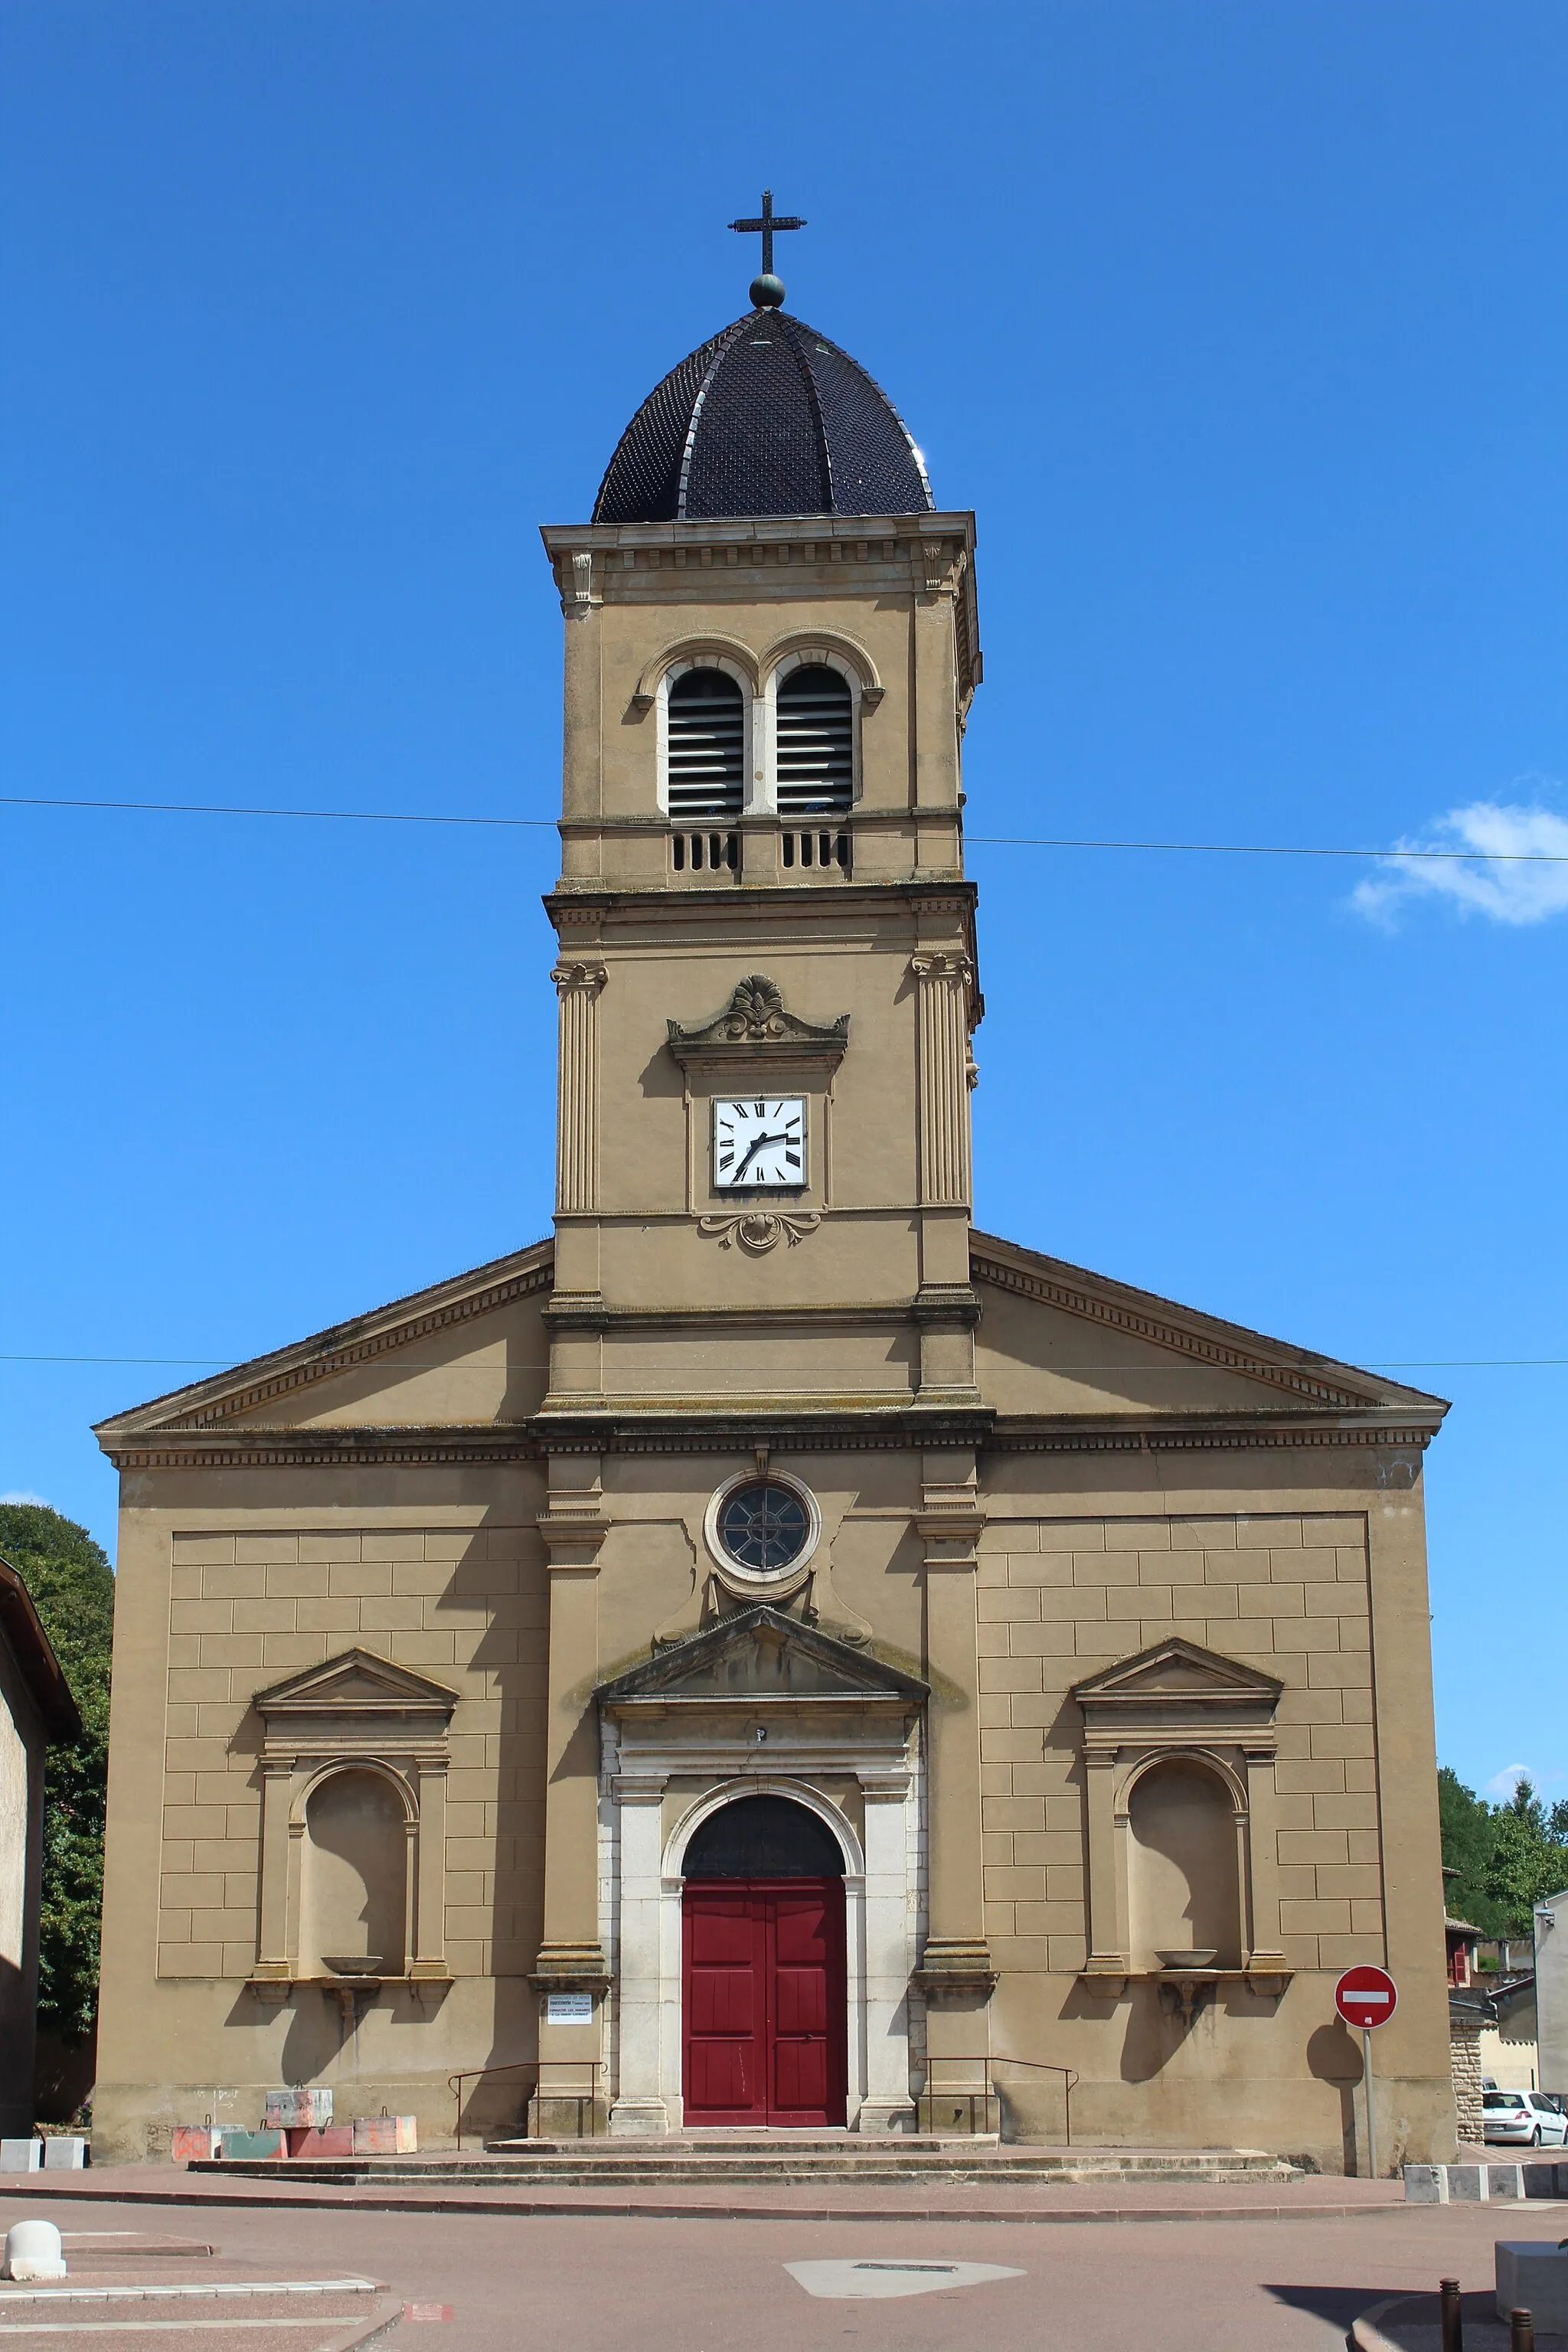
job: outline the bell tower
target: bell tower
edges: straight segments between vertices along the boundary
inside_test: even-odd
[[[972,887],[963,870],[961,740],[979,675],[972,515],[934,509],[920,456],[892,405],[851,358],[782,310],[783,287],[769,274],[754,282],[758,307],[676,368],[637,413],[614,456],[589,525],[543,530],[565,620],[562,876],[547,904],[561,949],[557,1247],[547,1416],[935,1412],[975,1406],[969,1270],[971,1035],[979,1017]]]
[[[541,2051],[551,2069],[591,2055],[585,2028],[552,2027],[551,2006],[610,1985],[595,1879],[596,1732],[584,1703],[604,1643],[603,1552],[622,1512],[646,1510],[649,1456],[679,1457],[722,1498],[734,1470],[902,1454],[927,1574],[925,1655],[943,1694],[930,1722],[931,1772],[974,1817],[933,1878],[924,1967],[989,1989],[980,1900],[974,1612],[977,1449],[991,1421],[976,1387],[970,1252],[972,1034],[979,1018],[973,886],[963,877],[960,743],[980,671],[971,514],[935,508],[921,456],[896,409],[852,357],[783,309],[784,288],[765,268],[748,312],[671,371],[632,418],[610,462],[589,523],[542,530],[565,617],[562,874],[545,903],[559,940],[558,1179],[548,1391],[535,1425],[550,1472],[542,1535],[551,1589],[544,1937],[532,1980],[546,1999]],[[784,1585],[808,1623],[832,1615],[795,1578]],[[683,1636],[698,1618],[637,1625],[639,1641]]]

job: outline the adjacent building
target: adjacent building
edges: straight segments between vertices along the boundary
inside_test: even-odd
[[[39,1964],[39,1927],[46,1759],[48,1743],[79,1738],[82,1727],[72,1695],[20,1573],[0,1559],[0,2137],[24,2137],[32,2130]]]

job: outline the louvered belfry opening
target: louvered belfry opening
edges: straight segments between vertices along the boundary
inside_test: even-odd
[[[783,817],[847,812],[853,798],[853,704],[849,686],[838,671],[824,664],[808,664],[795,670],[779,684],[776,700],[776,754],[778,810]]]
[[[668,811],[672,823],[739,816],[744,798],[744,719],[742,689],[732,678],[715,667],[689,670],[670,686],[668,699]]]

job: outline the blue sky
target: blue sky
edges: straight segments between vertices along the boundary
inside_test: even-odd
[[[9,794],[552,816],[557,797],[559,619],[535,525],[583,518],[621,425],[664,369],[742,310],[753,252],[723,228],[767,184],[811,226],[779,247],[792,308],[854,351],[890,390],[927,454],[939,501],[977,509],[986,679],[969,733],[966,780],[975,835],[1567,851],[1564,14],[1560,6],[1081,0],[1070,5],[536,8],[467,0],[10,0],[0,19],[3,598],[0,789]],[[1456,1410],[1427,1461],[1440,1752],[1479,1786],[1521,1764],[1568,1793],[1561,1423],[1568,1343],[1563,1234],[1568,869],[999,848],[974,842],[987,1004],[977,1117],[979,1219],[1035,1246],[1452,1396]],[[9,808],[0,808],[5,939],[0,1489],[45,1496],[113,1544],[113,1482],[88,1432],[93,1418],[516,1246],[549,1225],[553,1009],[540,894],[553,877],[552,835]]]

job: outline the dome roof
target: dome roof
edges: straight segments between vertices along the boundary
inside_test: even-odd
[[[897,515],[928,511],[933,503],[922,460],[898,413],[872,378],[847,353],[799,320],[771,306],[752,310],[680,362],[647,396],[621,437],[598,492],[592,520],[603,524],[791,515]]]

